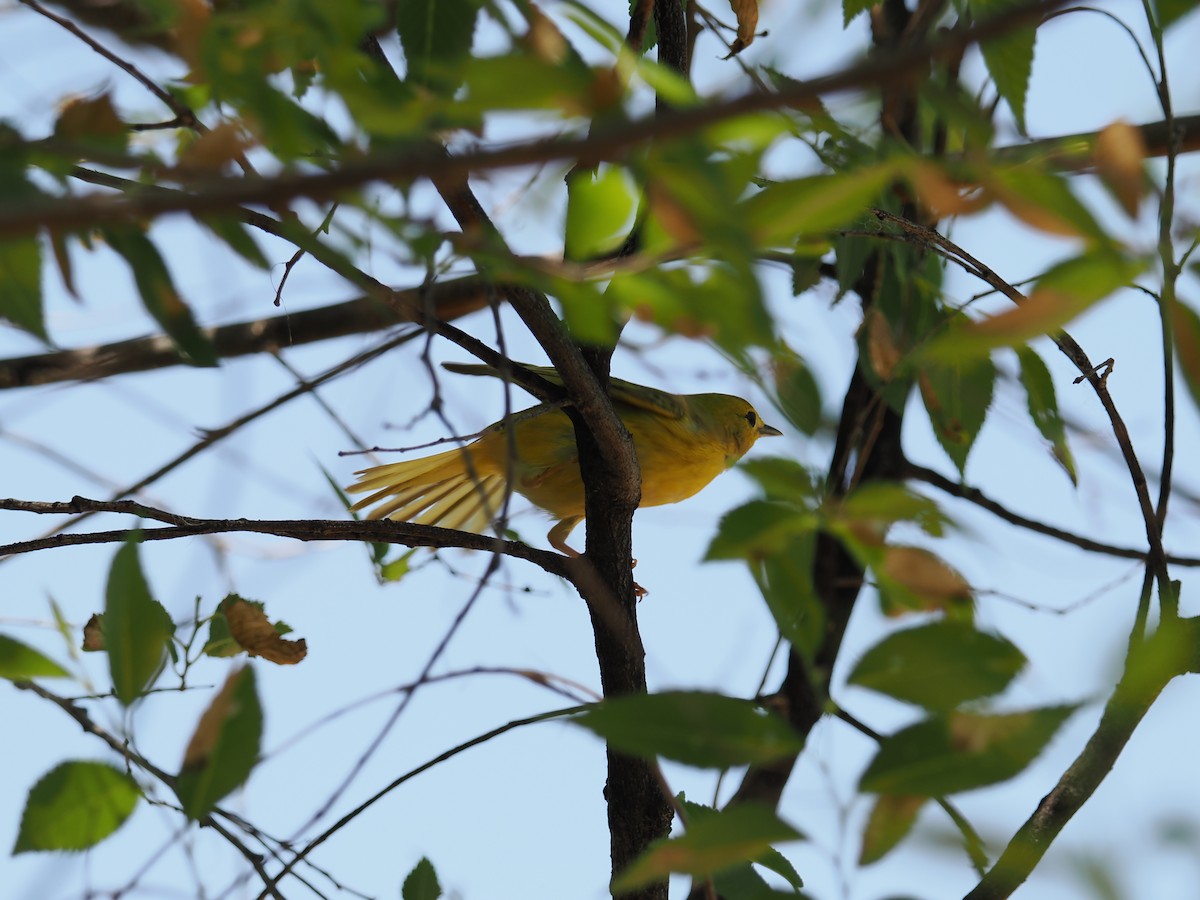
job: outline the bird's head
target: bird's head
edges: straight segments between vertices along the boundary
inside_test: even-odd
[[[702,416],[708,426],[724,437],[727,447],[727,465],[733,465],[763,436],[779,436],[783,432],[765,423],[751,404],[742,398],[723,394],[703,394],[692,397],[692,405],[703,410]]]

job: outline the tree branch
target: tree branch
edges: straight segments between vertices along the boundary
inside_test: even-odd
[[[1150,555],[1143,549],[1122,547],[1093,540],[1021,515],[1013,512],[998,502],[988,497],[979,489],[956,482],[929,468],[906,462],[903,469],[903,477],[924,482],[944,492],[972,503],[992,513],[1005,521],[1033,532],[1053,538],[1088,551],[1116,557],[1146,561]],[[1200,558],[1167,554],[1166,559],[1169,563],[1187,567],[1200,567]]]
[[[489,290],[506,291],[505,285],[491,287],[475,276],[392,292],[397,302],[389,305],[367,296],[314,309],[204,329],[221,358],[230,358],[268,352],[333,338],[376,331],[399,324],[422,322],[424,302],[431,304],[435,318],[445,321],[458,318],[486,307]],[[146,371],[184,364],[175,344],[166,335],[152,335],[119,342],[0,360],[0,390],[74,381],[92,381],[126,373]]]
[[[148,191],[133,198],[96,195],[49,198],[0,211],[0,237],[26,234],[45,228],[68,230],[107,223],[133,221],[178,212],[201,214],[224,211],[243,204],[277,206],[298,198],[333,199],[343,192],[376,181],[465,180],[469,173],[560,160],[578,160],[590,163],[623,158],[631,150],[650,141],[680,137],[728,119],[749,113],[801,106],[827,94],[873,87],[928,65],[931,60],[952,57],[973,44],[1020,27],[1061,6],[1066,0],[1036,0],[1011,8],[972,27],[947,32],[937,39],[884,52],[830,75],[790,85],[772,94],[756,93],[685,109],[671,109],[656,115],[597,130],[585,138],[550,138],[451,156],[441,147],[424,146],[409,152],[364,157],[321,172],[286,172],[277,176],[213,177],[196,181],[191,192]]]
[[[1100,368],[1092,363],[1083,349],[1067,332],[1061,331],[1048,335],[1062,353],[1074,364],[1084,380],[1090,384],[1107,415],[1116,441],[1129,472],[1141,513],[1149,547],[1146,562],[1158,585],[1160,598],[1166,599],[1173,593],[1166,564],[1157,512],[1150,496],[1148,482],[1135,451],[1126,425],[1107,387],[1108,370],[1099,375]],[[1023,305],[1027,299],[1024,294],[966,251],[933,229],[883,210],[876,209],[872,211],[877,218],[891,223],[937,249],[968,272],[985,282],[1017,305]]]
[[[1001,900],[1010,896],[1028,877],[1060,831],[1096,790],[1112,768],[1136,727],[1165,686],[1176,676],[1196,669],[1196,649],[1200,644],[1200,630],[1197,619],[1164,619],[1158,631],[1150,638],[1134,647],[1127,658],[1123,674],[1107,704],[1097,728],[1080,754],[1013,838],[995,864],[974,889],[967,894],[965,900]]]
[[[359,541],[431,548],[453,547],[497,553],[533,563],[549,573],[574,581],[574,570],[567,557],[520,543],[456,530],[391,521],[203,519],[172,514],[130,501],[100,501],[75,496],[70,502],[41,503],[10,498],[0,499],[0,509],[50,514],[73,514],[107,512],[132,514],[172,524],[162,528],[124,529],[86,533],[62,533],[27,541],[0,545],[0,557],[65,546],[122,542],[138,536],[144,541],[170,540],[204,534],[231,533],[260,533],[304,541]]]

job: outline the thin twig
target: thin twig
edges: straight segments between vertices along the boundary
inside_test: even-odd
[[[93,720],[82,707],[34,683],[17,681],[14,685],[17,689],[29,691],[57,706],[77,722],[84,731],[99,738],[121,757],[149,774],[174,791],[176,782],[175,777],[156,766],[144,757],[129,748],[128,744],[112,734]],[[270,896],[280,900],[284,900],[283,896],[277,889],[263,866],[262,859],[237,837],[208,814],[198,820],[202,826],[211,828],[223,837],[242,855],[261,878],[264,885],[263,897]]]
[[[1126,425],[1107,387],[1107,373],[1101,376],[1080,345],[1065,330],[1049,335],[1058,348],[1076,367],[1092,387],[1106,414],[1130,475],[1141,512],[1149,547],[1146,562],[1158,585],[1160,597],[1166,598],[1172,593],[1156,510],[1150,495],[1146,477],[1136,454]],[[945,251],[966,270],[987,283],[1018,305],[1027,301],[1025,295],[963,249],[933,229],[880,209],[873,209],[873,214],[879,219],[889,222]]]
[[[992,513],[1003,520],[1036,533],[1048,536],[1088,551],[1120,558],[1147,560],[1149,555],[1146,550],[1113,545],[1091,539],[1015,513],[1000,503],[988,497],[979,489],[956,482],[929,468],[911,463],[906,463],[904,470],[905,477],[922,481],[944,492],[968,501]],[[1167,554],[1166,558],[1169,563],[1186,567],[1200,567],[1200,558]]]
[[[393,521],[204,519],[178,516],[133,503],[127,509],[120,503],[75,498],[71,503],[49,504],[60,509],[32,509],[30,502],[10,499],[0,500],[0,509],[19,509],[23,511],[90,514],[101,511],[125,512],[174,523],[160,528],[135,528],[83,533],[60,533],[32,540],[0,545],[0,557],[68,546],[117,543],[133,539],[145,541],[171,540],[205,534],[232,533],[258,533],[304,541],[361,541],[430,548],[453,547],[486,551],[529,561],[550,573],[569,580],[575,579],[567,557],[520,543],[456,530]]]
[[[588,707],[571,707],[511,721],[490,731],[450,748],[397,778],[346,814],[309,842],[269,881],[269,886],[273,887],[313,851],[347,824],[398,787],[420,774],[472,747],[480,745],[500,735],[524,726],[567,716],[582,711]],[[264,889],[257,900],[265,900],[269,889]]]

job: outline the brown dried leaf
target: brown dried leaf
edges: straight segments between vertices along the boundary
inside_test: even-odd
[[[243,666],[230,673],[220,691],[202,715],[190,740],[185,752],[182,766],[183,770],[202,768],[207,762],[220,735],[222,725],[228,717],[234,692],[240,678],[247,669]]]
[[[1126,121],[1117,120],[1100,131],[1095,145],[1094,160],[1098,171],[1124,210],[1131,218],[1137,216],[1140,199],[1145,190],[1143,163],[1147,155],[1147,150],[1140,130]]]
[[[230,162],[238,158],[251,144],[239,127],[233,123],[225,122],[203,134],[182,150],[176,167],[177,171],[196,173],[209,173],[218,171]]]
[[[55,125],[55,135],[72,140],[95,139],[117,139],[123,142],[126,132],[126,126],[117,113],[107,92],[94,97],[70,99],[63,105]]]
[[[73,276],[73,268],[67,245],[65,232],[53,228],[48,230],[48,234],[56,264],[65,287],[74,300],[78,301],[81,299],[76,289]]]
[[[682,247],[694,246],[702,241],[702,235],[688,210],[678,202],[671,192],[652,180],[646,187],[646,197],[651,214],[666,233]]]
[[[83,631],[82,651],[93,652],[106,650],[103,627],[103,620],[101,614],[93,614],[85,625]]]
[[[866,322],[868,355],[873,369],[883,382],[891,381],[896,367],[902,359],[902,353],[896,342],[890,326],[885,317],[877,308],[871,307]]]
[[[953,181],[938,167],[922,163],[913,166],[909,176],[920,203],[937,219],[960,214],[972,214],[989,206],[993,200],[992,196],[975,184],[964,184]]]
[[[1055,332],[1078,314],[1087,304],[1077,296],[1053,288],[1039,286],[1030,293],[1025,301],[1014,307],[989,317],[974,321],[962,329],[965,334],[986,336],[1005,343],[1018,343],[1045,334]]]
[[[727,59],[737,54],[750,45],[754,40],[758,22],[758,0],[730,0],[730,5],[736,17],[738,25],[736,38],[732,44]]]
[[[973,596],[971,587],[964,577],[932,552],[923,548],[903,545],[892,545],[885,548],[883,560],[878,569],[878,575],[892,581],[924,601],[929,609],[942,609],[957,601],[970,601]]]
[[[287,640],[280,635],[259,606],[239,598],[234,598],[220,609],[227,619],[230,633],[234,640],[250,654],[280,665],[289,665],[298,663],[306,657],[306,640]]]
[[[530,5],[529,29],[524,39],[526,44],[535,56],[549,63],[558,64],[566,59],[568,46],[565,38],[554,22],[549,18],[535,5]]]
[[[171,43],[176,52],[194,69],[198,68],[200,63],[200,45],[212,11],[204,0],[176,0],[176,5],[178,18],[171,34]]]
[[[984,187],[986,192],[1005,207],[1013,216],[1028,225],[1047,234],[1075,238],[1083,236],[1080,228],[1044,205],[1033,202],[1014,192],[998,182],[991,182]]]

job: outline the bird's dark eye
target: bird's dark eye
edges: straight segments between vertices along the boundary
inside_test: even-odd
[[[755,411],[751,410],[745,414],[745,417],[751,427],[755,427],[757,424],[757,416]]]

